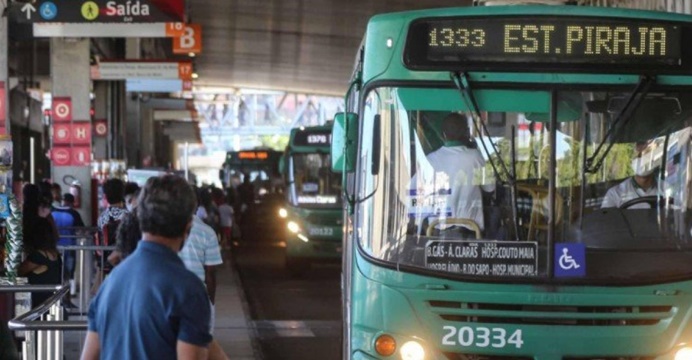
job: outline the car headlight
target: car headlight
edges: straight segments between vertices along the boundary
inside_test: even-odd
[[[297,223],[293,221],[289,221],[287,224],[287,227],[289,231],[296,234],[300,232],[300,227]]]
[[[674,359],[677,360],[692,360],[692,347],[683,347],[676,352]]]
[[[279,217],[283,218],[287,218],[288,214],[287,210],[284,208],[280,208],[278,212]]]

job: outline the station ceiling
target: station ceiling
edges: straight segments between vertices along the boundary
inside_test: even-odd
[[[228,87],[262,89],[341,96],[345,93],[352,70],[357,49],[362,39],[368,19],[374,14],[427,8],[459,6],[468,6],[472,0],[233,0],[229,1],[207,0],[188,0],[190,8],[189,14],[191,22],[202,24],[203,42],[203,51],[194,61],[199,78],[194,85],[206,87]]]

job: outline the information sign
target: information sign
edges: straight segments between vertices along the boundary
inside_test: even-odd
[[[81,121],[72,123],[71,130],[71,136],[72,144],[81,145],[91,145],[91,134],[92,132],[91,127],[91,122]]]
[[[71,163],[71,152],[69,147],[56,147],[58,146],[52,148],[51,153],[51,159],[54,166],[69,166]]]
[[[69,145],[71,142],[71,138],[72,128],[71,124],[67,123],[55,123],[53,126],[53,134],[52,138],[53,140],[53,144],[58,145]]]
[[[192,53],[196,54],[201,53],[202,49],[202,30],[201,25],[197,24],[190,24],[185,27],[184,35],[173,38],[173,54],[187,54]]]
[[[323,131],[300,131],[296,132],[294,136],[293,143],[296,146],[323,146],[328,147],[331,143],[331,130],[325,130]]]
[[[39,0],[31,3],[21,2],[12,2],[10,8],[10,17],[16,21],[26,23],[44,23],[48,22],[63,23],[140,23],[163,22],[184,22],[185,12],[185,0],[88,0],[76,5],[74,0]]]
[[[538,271],[537,256],[537,243],[533,242],[485,241],[468,241],[432,240],[427,243],[425,250],[427,268],[464,275],[510,277],[529,277],[536,276]]]
[[[581,71],[589,67],[608,65],[622,65],[625,70],[665,66],[671,69],[692,65],[685,63],[681,46],[685,32],[682,24],[640,19],[631,19],[592,17],[562,17],[556,16],[532,17],[510,16],[485,17],[432,18],[415,21],[410,27],[404,53],[404,62],[411,69],[473,69],[491,66],[522,68],[529,64],[545,72],[539,64],[545,64],[552,68],[559,68]]]
[[[72,112],[71,97],[52,97],[52,120],[55,122],[68,122],[72,120]]]
[[[76,146],[72,148],[72,155],[70,164],[73,166],[91,166],[91,146]]]
[[[95,65],[92,65],[91,72],[91,76],[92,80],[116,80],[139,79],[176,79],[189,80],[192,76],[192,63],[188,61],[149,61],[145,62],[133,61],[102,61]]]

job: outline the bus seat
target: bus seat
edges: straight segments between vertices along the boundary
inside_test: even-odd
[[[527,240],[535,240],[539,231],[546,231],[548,227],[549,201],[549,191],[547,187],[534,184],[517,184],[518,197],[524,197],[528,195],[531,204],[530,211],[529,220],[521,225],[528,229]],[[556,224],[561,224],[563,217],[563,197],[558,193],[556,193]]]

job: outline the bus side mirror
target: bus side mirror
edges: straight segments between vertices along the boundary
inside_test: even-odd
[[[356,143],[358,119],[357,113],[337,113],[335,116],[332,131],[331,153],[332,171],[337,173],[346,172],[353,172],[355,169],[356,149],[357,151]]]

